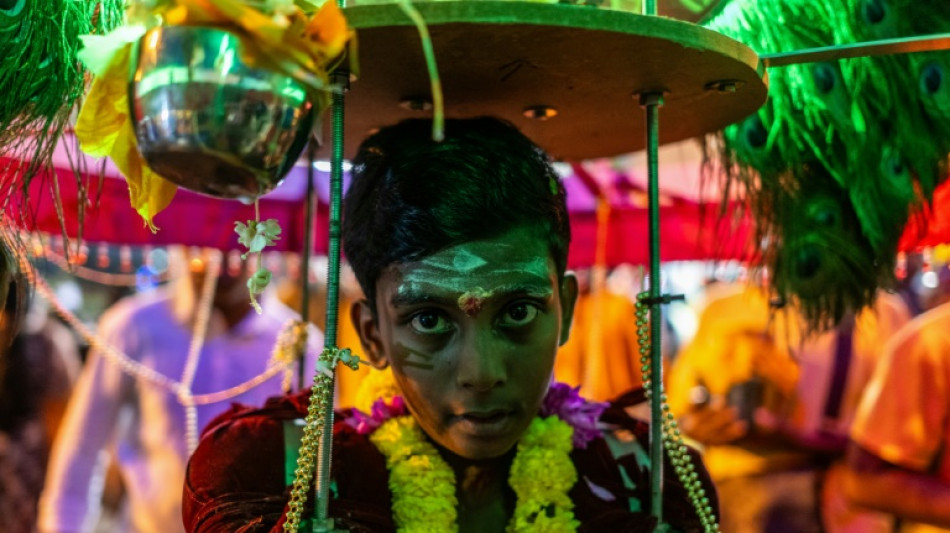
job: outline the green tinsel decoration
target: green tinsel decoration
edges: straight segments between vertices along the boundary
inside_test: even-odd
[[[707,145],[707,157],[721,160],[728,189],[740,183],[747,192],[748,203],[759,223],[757,237],[771,243],[758,259],[772,271],[772,288],[782,297],[797,299],[810,325],[817,330],[836,322],[845,312],[872,304],[877,289],[891,284],[898,243],[909,217],[931,198],[934,188],[947,177],[950,138],[950,53],[930,53],[853,59],[830,63],[803,64],[769,69],[770,97],[766,105],[751,117],[724,130]],[[787,52],[807,48],[950,31],[950,13],[945,0],[733,0],[705,25],[745,43],[760,53]],[[835,220],[852,221],[840,227],[809,223],[807,215],[816,203],[827,206],[819,211],[838,213]]]
[[[75,56],[81,45],[79,35],[108,32],[122,22],[124,14],[124,0],[14,0],[8,9],[0,8],[0,55],[3,59],[0,76],[0,154],[13,161],[0,170],[3,181],[0,199],[3,205],[28,198],[29,183],[37,174],[50,167],[53,150],[69,123],[71,114],[84,93],[86,79],[85,71]]]

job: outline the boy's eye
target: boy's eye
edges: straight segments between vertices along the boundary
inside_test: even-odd
[[[532,322],[538,316],[538,308],[533,304],[526,302],[520,302],[508,306],[503,313],[501,319],[501,325],[505,327],[519,327],[524,326]]]
[[[423,311],[413,316],[410,323],[417,332],[427,334],[432,334],[445,333],[451,329],[451,325],[442,314],[431,311]]]

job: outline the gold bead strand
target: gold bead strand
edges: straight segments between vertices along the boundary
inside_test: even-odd
[[[287,533],[297,533],[301,521],[304,507],[314,474],[316,464],[317,446],[324,430],[323,423],[324,419],[323,412],[328,406],[326,395],[329,383],[333,378],[332,369],[329,375],[318,364],[311,392],[302,440],[299,452],[286,520],[282,530]],[[327,363],[331,370],[339,356],[335,348],[325,348],[319,359]]]
[[[661,396],[661,404],[662,414],[660,422],[663,428],[663,446],[666,450],[678,478],[686,489],[689,498],[702,524],[705,533],[719,533],[719,527],[709,500],[692,460],[689,456],[688,450],[674,416],[669,406],[665,392]],[[641,292],[637,297],[635,314],[644,391],[648,400],[652,397],[651,387],[652,379],[651,368],[649,324],[650,319],[648,306],[643,301],[650,296],[648,292]]]

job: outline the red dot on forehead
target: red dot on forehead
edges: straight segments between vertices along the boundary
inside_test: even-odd
[[[474,316],[478,314],[484,305],[486,299],[490,296],[490,292],[486,291],[479,287],[466,292],[459,297],[458,302],[459,308],[469,316]]]

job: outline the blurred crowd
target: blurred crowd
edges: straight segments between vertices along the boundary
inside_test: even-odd
[[[681,307],[666,315],[662,343],[668,401],[686,438],[700,450],[719,491],[722,532],[918,533],[950,530],[950,335],[950,271],[944,266],[923,268],[913,264],[894,291],[881,291],[873,308],[849,312],[836,330],[807,332],[793,302],[778,301],[750,280],[707,276]],[[0,531],[13,533],[114,531],[181,532],[180,495],[189,448],[189,425],[201,426],[235,401],[254,405],[284,390],[308,385],[321,336],[313,327],[302,372],[276,374],[221,401],[189,406],[179,391],[117,361],[112,349],[175,383],[187,382],[193,395],[239,388],[269,368],[273,343],[304,301],[297,279],[277,279],[263,297],[264,315],[253,313],[246,297],[247,269],[204,251],[183,250],[171,255],[172,282],[119,299],[99,318],[95,334],[104,344],[90,347],[51,312],[45,300],[27,291],[8,290],[0,340],[4,350],[0,362]],[[610,273],[595,269],[580,273],[581,291],[569,342],[559,352],[554,379],[581,387],[581,394],[596,400],[623,398],[632,415],[648,418],[639,369],[642,344],[633,325],[637,292],[644,282],[640,271],[625,266]],[[357,338],[349,323],[349,306],[361,297],[356,282],[344,275],[341,291],[339,345],[359,350]],[[364,371],[339,373],[337,405],[351,406]],[[323,327],[326,289],[316,282],[307,298],[309,320]],[[306,273],[318,281],[323,268],[316,264]],[[30,309],[23,319],[13,319],[23,307]]]

